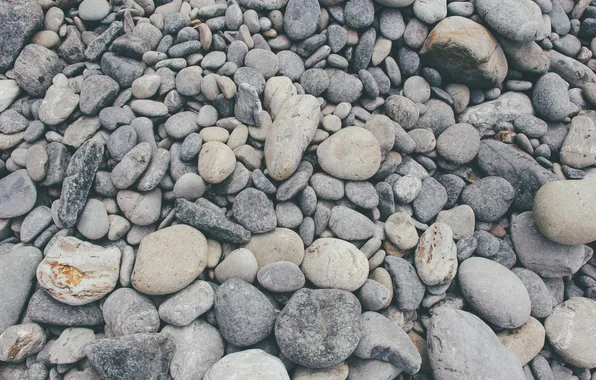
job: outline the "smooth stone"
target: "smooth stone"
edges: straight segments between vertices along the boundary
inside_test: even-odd
[[[104,318],[98,302],[76,306],[67,305],[54,299],[44,289],[39,289],[32,295],[26,310],[26,314],[32,321],[43,324],[74,327],[79,326],[95,326],[104,324]]]
[[[508,66],[505,54],[491,33],[483,26],[471,20],[458,16],[451,16],[438,23],[429,34],[420,52],[424,60],[444,73],[456,82],[476,87],[490,88],[501,84],[505,78]],[[469,57],[465,62],[457,57],[461,56]]]
[[[482,257],[471,257],[460,264],[458,276],[460,286],[465,299],[478,313],[491,323],[501,328],[517,328],[523,325],[530,318],[531,304],[527,290],[519,278],[511,271],[497,262]]]
[[[89,343],[95,340],[96,338],[94,331],[88,328],[66,328],[52,344],[48,351],[50,363],[59,365],[76,363],[78,361],[85,358],[84,347]]]
[[[169,365],[175,351],[175,342],[173,338],[164,334],[132,334],[120,337],[99,339],[92,342],[85,347],[86,356],[93,367],[102,377],[117,380],[159,380],[167,378]]]
[[[503,331],[498,333],[497,336],[503,345],[515,354],[523,366],[529,363],[541,350],[544,345],[545,339],[545,330],[541,323],[536,319],[531,317],[524,325],[516,329]]]
[[[44,146],[39,145],[35,145],[28,149],[27,153],[26,162],[26,168],[29,175],[32,180],[38,182],[43,180],[46,176],[48,172],[48,163],[49,159],[48,154]]]
[[[276,317],[275,309],[267,297],[255,287],[238,278],[230,278],[216,289],[214,305],[215,314],[221,334],[227,342],[242,347],[250,346],[266,338],[273,330]]]
[[[562,120],[567,117],[570,112],[570,105],[568,93],[568,84],[556,73],[550,73],[546,74],[539,78],[533,88],[532,97],[532,103],[536,111],[543,117],[548,120],[557,121]]]
[[[59,238],[46,253],[45,257],[37,269],[37,278],[42,288],[46,289],[53,298],[59,301],[72,306],[84,305],[101,299],[115,288],[119,275],[121,253],[118,248],[106,248],[83,241],[71,236],[65,236]]]
[[[512,0],[507,0],[497,4],[493,2],[485,0],[480,0],[475,3],[475,8],[479,16],[496,32],[511,40],[519,42],[526,42],[535,41],[542,32],[542,13],[536,3],[530,0],[524,0],[520,1]]]
[[[385,259],[385,268],[389,273],[393,283],[395,305],[402,310],[416,310],[422,302],[425,292],[425,286],[418,276],[414,267],[407,261],[401,257],[393,256],[387,256]]]
[[[170,365],[170,373],[175,379],[186,380],[201,379],[214,364],[224,356],[225,350],[225,344],[218,330],[203,320],[198,319],[185,326],[179,327],[168,325],[163,328],[161,333],[170,336],[174,339],[176,347]]]
[[[335,133],[320,144],[317,150],[317,157],[322,168],[329,174],[337,178],[351,180],[365,180],[373,176],[377,171],[381,163],[381,152],[379,144],[374,135],[366,129],[359,127],[347,127]],[[346,144],[352,147],[348,150],[345,149]]]
[[[437,215],[436,222],[444,223],[450,226],[452,230],[454,239],[459,240],[473,235],[475,226],[475,217],[474,210],[467,205],[460,205],[448,210],[443,210]]]
[[[544,325],[549,343],[556,353],[560,355],[564,360],[573,365],[580,368],[593,368],[596,364],[596,352],[591,344],[593,337],[592,322],[596,314],[596,303],[594,300],[582,297],[572,297],[563,303],[555,307],[550,315],[545,321]]]
[[[387,362],[379,360],[364,359],[360,359],[356,357],[353,357],[348,360],[349,370],[347,380],[382,380],[394,378],[400,375],[403,371],[401,368]]]
[[[517,267],[512,269],[512,270],[520,279],[525,285],[531,300],[532,309],[531,310],[531,316],[535,318],[546,318],[552,312],[553,304],[553,299],[545,283],[539,275],[532,271],[525,268]]]
[[[152,148],[150,144],[146,142],[141,142],[128,152],[124,156],[120,162],[112,169],[111,178],[113,185],[118,189],[125,189],[131,187],[142,175],[150,164],[152,153]]]
[[[579,169],[580,169],[596,164],[596,152],[594,148],[596,145],[596,126],[590,118],[583,116],[577,116],[572,119],[569,131],[561,147],[560,152],[561,163]]]
[[[350,208],[343,206],[337,206],[332,208],[328,226],[331,230],[338,238],[346,240],[363,240],[372,237],[375,233],[375,226],[372,221],[362,214]]]
[[[120,87],[116,81],[106,75],[94,75],[87,77],[83,83],[80,94],[79,109],[86,115],[96,115],[104,108],[111,105],[114,101],[119,93]]]
[[[253,254],[248,250],[244,248],[239,248],[229,253],[217,266],[214,272],[215,278],[220,284],[231,278],[238,278],[249,283],[254,282],[256,278],[258,269],[258,264]]]
[[[418,243],[419,237],[412,219],[406,212],[397,212],[388,217],[385,223],[384,229],[387,239],[399,249],[405,251],[415,247]]]
[[[5,79],[0,81],[0,113],[6,110],[20,94],[21,90],[19,86],[15,80]]]
[[[204,180],[209,183],[216,184],[220,183],[230,176],[234,171],[236,163],[236,158],[232,150],[226,145],[217,141],[209,141],[203,145],[199,153],[198,163],[198,169],[199,173]]]
[[[0,218],[7,219],[17,217],[26,214],[34,207],[37,197],[37,191],[34,184],[25,169],[20,169],[0,179]]]
[[[515,196],[515,190],[507,180],[500,177],[492,176],[482,178],[467,186],[461,193],[461,199],[463,203],[469,205],[474,211],[475,216],[481,221],[490,222],[496,221],[506,214]]]
[[[288,178],[297,170],[304,152],[312,140],[322,117],[317,99],[311,95],[297,95],[289,98],[282,106],[266,137],[264,151],[266,165],[270,176],[275,180],[284,180]]]
[[[105,320],[106,332],[111,336],[122,336],[141,333],[154,333],[158,331],[160,326],[160,322],[158,312],[152,300],[148,297],[130,288],[119,288],[108,296],[103,305],[103,316]]]
[[[453,163],[460,165],[468,163],[474,159],[480,148],[480,136],[477,130],[470,124],[460,123],[449,127],[438,136],[436,144],[437,153],[444,158]]]
[[[205,268],[207,260],[207,241],[201,232],[189,226],[183,225],[176,225],[151,233],[142,240],[138,251],[131,279],[133,287],[142,293],[152,295],[160,295],[173,293],[182,289],[194,281]],[[168,250],[168,255],[164,257],[163,252],[164,248]]]
[[[534,200],[534,217],[538,228],[543,235],[555,242],[568,245],[586,244],[596,240],[596,188],[592,182],[584,180],[550,182],[541,187]]]
[[[335,289],[321,289],[317,290],[303,289],[294,294],[282,311],[275,324],[275,337],[282,353],[292,361],[309,368],[322,368],[337,364],[348,358],[356,348],[361,337],[363,325],[360,318],[361,308],[357,298],[352,294],[346,291]],[[335,326],[343,326],[337,330]]]
[[[27,356],[35,354],[43,348],[46,342],[46,334],[42,327],[34,323],[24,323],[15,325],[8,328],[0,335],[0,359],[4,362],[15,363],[23,361]]]
[[[292,230],[284,228],[277,228],[272,231],[262,234],[252,235],[249,242],[242,247],[251,251],[257,260],[260,268],[272,263],[283,261],[288,261],[298,265],[302,263],[304,256],[304,245],[299,235]]]
[[[101,20],[108,15],[110,11],[110,7],[109,3],[105,0],[84,0],[79,6],[79,17],[86,21],[97,21]]]
[[[31,242],[44,230],[53,222],[50,208],[43,206],[38,206],[28,213],[21,224],[20,235],[21,242],[27,243]]]
[[[337,104],[344,102],[353,103],[361,96],[363,88],[362,82],[355,76],[350,75],[343,71],[328,68],[327,73],[329,77],[329,85],[327,89],[327,94],[326,98],[330,102]]]
[[[257,272],[257,279],[260,285],[269,291],[282,293],[283,292],[294,292],[304,287],[305,281],[305,277],[300,268],[296,264],[289,261],[278,261],[264,266]]]
[[[63,61],[59,59],[58,55],[52,51],[40,45],[34,44],[29,44],[21,51],[15,62],[13,69],[14,78],[17,82],[20,88],[32,96],[40,97],[44,96],[46,91],[52,84],[52,80],[54,76],[61,72],[65,65]]]
[[[553,278],[568,276],[577,272],[584,263],[586,258],[585,250],[583,245],[566,245],[555,243],[544,236],[539,230],[535,221],[535,216],[533,212],[529,211],[518,215],[511,221],[511,236],[515,251],[520,262],[527,268],[533,271],[542,277]]]
[[[41,251],[33,247],[20,247],[0,254],[0,334],[10,327],[18,323],[22,312],[28,302],[31,291],[36,282],[35,277],[36,269],[43,258]]]
[[[289,0],[284,13],[283,25],[286,35],[293,40],[302,40],[314,34],[317,28],[321,14],[321,9],[318,1],[314,0]]]
[[[289,380],[290,378],[284,365],[281,360],[259,349],[251,349],[243,351],[237,352],[227,355],[218,361],[209,369],[205,375],[204,380],[232,379],[245,380]]]
[[[74,93],[70,88],[57,85],[52,85],[47,91],[39,109],[39,118],[44,124],[51,125],[56,125],[65,121],[79,105],[79,95]]]
[[[159,188],[156,188],[148,192],[142,193],[129,190],[122,190],[117,193],[116,199],[119,207],[129,221],[138,226],[148,226],[155,222],[159,219],[161,209],[162,193]]]
[[[263,233],[271,231],[277,226],[277,218],[271,201],[264,192],[252,188],[248,188],[239,193],[236,197],[232,210],[235,219],[248,230],[254,233]]]
[[[436,286],[451,282],[455,277],[458,265],[456,244],[453,240],[453,233],[450,227],[444,223],[437,222],[431,225],[421,236],[415,253],[414,260],[418,275],[422,281],[429,286]]]
[[[88,199],[88,200],[77,222],[76,227],[79,232],[86,238],[92,240],[96,240],[101,238],[106,235],[109,229],[109,221],[107,212],[104,205],[100,200],[94,199]]]
[[[442,307],[430,319],[427,335],[428,353],[434,377],[439,380],[458,380],[468,376],[472,378],[491,378],[498,374],[498,379],[522,380],[526,379],[521,365],[515,354],[503,346],[493,331],[479,318],[468,312],[447,307]],[[484,354],[490,351],[490,355]]]
[[[446,190],[437,180],[432,177],[428,177],[422,181],[422,186],[418,195],[413,203],[414,214],[419,221],[423,222],[427,222],[434,218],[442,209],[447,202],[448,199]]]
[[[417,18],[425,23],[429,24],[433,24],[443,19],[447,16],[447,4],[446,0],[427,0],[423,1],[419,0],[414,1],[413,10]]]

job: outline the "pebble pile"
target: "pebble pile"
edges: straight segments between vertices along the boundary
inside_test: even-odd
[[[0,380],[596,380],[596,107],[596,0],[0,0]]]

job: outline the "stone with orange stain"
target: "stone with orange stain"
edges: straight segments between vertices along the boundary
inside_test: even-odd
[[[502,83],[508,71],[508,65],[504,52],[492,34],[483,26],[469,19],[459,16],[447,17],[437,24],[428,36],[421,50],[422,57],[432,66],[438,69],[457,82],[476,87],[494,87]]]
[[[24,360],[28,356],[39,352],[44,346],[46,342],[46,333],[40,325],[33,323],[25,323],[12,326],[5,330],[0,336],[0,361],[16,363]]]
[[[415,332],[410,330],[407,335],[414,344],[420,354],[422,360],[421,363],[421,370],[430,370],[431,368],[429,360],[426,340]]]
[[[418,275],[425,284],[431,286],[440,285],[451,281],[456,275],[458,266],[456,245],[453,239],[453,233],[451,228],[447,224],[438,222],[430,226],[421,237],[416,251],[414,260]]]
[[[121,252],[118,248],[106,248],[86,242],[70,236],[60,238],[49,250],[48,253],[37,269],[37,278],[41,286],[55,299],[66,304],[76,306],[90,303],[99,300],[114,289],[119,276]]]

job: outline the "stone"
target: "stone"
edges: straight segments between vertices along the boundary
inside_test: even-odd
[[[117,193],[116,198],[119,207],[129,221],[134,224],[140,226],[148,226],[157,221],[160,216],[162,196],[161,190],[158,188],[145,193],[141,193],[129,190],[122,190]]]
[[[18,96],[21,92],[20,88],[15,80],[4,79],[0,81],[0,113],[6,110]],[[2,58],[0,58],[0,62],[2,62]],[[12,8],[8,7],[7,10]]]
[[[257,279],[260,285],[269,291],[282,293],[283,292],[294,292],[304,287],[305,281],[305,276],[296,264],[288,261],[280,261],[265,265],[257,272]]]
[[[286,35],[293,40],[302,40],[314,34],[317,28],[321,14],[321,9],[318,1],[314,0],[288,0],[284,14],[283,25]]]
[[[339,364],[325,368],[317,369],[313,369],[299,366],[294,372],[293,377],[294,380],[343,380],[347,379],[349,368],[346,362],[341,362]]]
[[[323,170],[329,174],[337,178],[351,180],[364,180],[368,179],[374,175],[380,167],[381,159],[381,152],[379,144],[374,135],[366,129],[359,127],[347,127],[335,133],[320,144],[317,150],[317,157]],[[350,149],[346,150],[345,146],[350,146]]]
[[[123,336],[132,334],[147,333],[154,333],[158,331],[160,326],[160,322],[157,310],[152,300],[148,297],[130,288],[119,288],[108,296],[103,305],[103,316],[105,320],[106,332],[110,336]]]
[[[579,169],[580,169],[596,164],[596,152],[593,147],[596,146],[596,126],[590,118],[583,116],[577,116],[572,119],[570,128],[561,148],[560,153],[561,163]]]
[[[52,224],[51,209],[45,206],[38,206],[28,213],[21,224],[20,235],[21,242],[27,243],[31,242],[48,227]]]
[[[580,88],[587,83],[596,83],[596,75],[590,68],[578,61],[570,57],[568,57],[554,50],[544,51],[550,62],[550,66],[549,70],[554,73],[558,74],[561,78],[572,86]]]
[[[119,92],[120,88],[117,82],[108,76],[104,75],[93,75],[86,78],[81,89],[79,106],[82,112],[87,115],[96,115],[104,108],[112,104]]]
[[[468,163],[474,159],[480,148],[480,136],[477,130],[470,124],[464,123],[460,123],[451,126],[441,133],[437,139],[436,148],[439,155],[451,162],[458,165],[462,165]]]
[[[297,170],[304,152],[312,140],[322,117],[318,101],[311,95],[296,95],[289,98],[282,106],[266,137],[264,151],[266,165],[270,176],[275,180],[284,180],[288,178]]]
[[[511,236],[515,251],[520,262],[527,268],[533,271],[540,276],[548,278],[554,278],[568,276],[577,272],[584,263],[586,257],[583,245],[566,245],[553,242],[544,236],[539,230],[535,221],[535,214],[530,211],[518,215],[511,221]]]
[[[29,175],[32,180],[37,182],[42,181],[46,177],[48,170],[48,162],[49,158],[46,150],[44,146],[39,145],[35,145],[28,149],[27,154],[26,168]]]
[[[541,323],[536,319],[531,317],[524,325],[516,329],[503,331],[498,333],[497,336],[503,345],[515,354],[523,366],[529,363],[540,351],[544,345],[545,337],[545,330]]]
[[[142,175],[150,164],[152,153],[152,146],[147,142],[141,142],[124,155],[119,163],[112,169],[111,178],[113,185],[118,189],[125,189],[131,187]]]
[[[447,76],[451,77],[453,81],[475,87],[491,88],[500,85],[506,77],[508,66],[504,52],[490,32],[483,26],[471,20],[458,16],[451,16],[438,23],[429,34],[420,52],[424,60]],[[460,60],[461,55],[468,57],[465,61]]]
[[[536,192],[546,183],[557,179],[558,177],[551,172],[541,166],[530,156],[508,145],[498,141],[489,139],[490,140],[482,140],[479,152],[476,158],[479,167],[484,174],[488,176],[497,176],[505,179],[512,185],[515,191],[515,197],[512,204],[518,211],[526,211],[532,209],[532,206]]]
[[[104,74],[107,75],[113,79],[122,87],[130,87],[134,81],[136,79],[142,76],[144,71],[144,64],[132,58],[119,56],[109,52],[104,54],[101,59],[101,69]]]
[[[256,278],[258,268],[258,264],[253,254],[248,250],[244,248],[239,248],[229,253],[217,266],[214,272],[215,278],[220,284],[231,278],[238,278],[251,284]]]
[[[229,242],[235,244],[246,244],[251,238],[251,233],[240,225],[232,222],[227,219],[225,213],[215,205],[203,198],[199,198],[195,204],[187,200],[181,199],[176,200],[175,209],[176,218],[180,221],[188,224],[203,231],[208,236],[224,242]]]
[[[255,380],[259,379],[266,380],[289,380],[290,378],[284,365],[281,360],[259,349],[250,349],[243,351],[237,352],[227,355],[218,361],[209,369],[205,375],[204,380],[214,380],[228,378],[235,378],[245,380]]]
[[[385,223],[384,229],[387,239],[399,249],[405,251],[415,247],[418,243],[419,237],[412,219],[406,212],[397,212],[388,217]]]
[[[100,200],[94,199],[88,199],[88,200],[77,222],[76,227],[79,232],[86,238],[92,240],[96,240],[102,238],[108,233],[109,227],[109,221],[107,212],[104,205]]]
[[[95,340],[96,336],[93,330],[88,328],[66,328],[52,344],[48,351],[50,363],[57,364],[71,364],[85,358],[84,347],[89,343]]]
[[[365,359],[382,360],[401,368],[406,372],[412,374],[417,373],[420,369],[422,359],[416,347],[405,332],[392,321],[386,317],[378,313],[369,311],[362,314],[363,328],[362,337],[354,353],[355,356]]]
[[[37,198],[37,191],[34,184],[25,169],[20,169],[0,179],[0,218],[6,219],[20,216],[29,212],[35,205]]]
[[[403,371],[401,368],[387,362],[378,360],[369,360],[360,359],[356,357],[353,357],[348,360],[349,370],[347,379],[354,380],[358,379],[365,380],[371,380],[390,379],[400,375]]]
[[[72,306],[84,305],[99,300],[114,289],[119,275],[121,253],[118,248],[106,248],[82,241],[72,236],[65,236],[59,238],[47,251],[46,256],[37,269],[37,277],[40,284],[54,299]]]
[[[469,205],[474,211],[475,216],[481,221],[492,222],[496,221],[505,215],[515,196],[515,191],[512,185],[504,178],[493,176],[482,178],[467,186],[461,193],[461,199],[463,203]]]
[[[116,380],[157,380],[166,379],[168,375],[169,364],[174,354],[175,342],[173,338],[164,334],[133,334],[120,337],[99,339],[85,346],[85,352],[90,363],[101,376]]]
[[[277,226],[277,219],[273,205],[271,201],[264,192],[252,188],[248,188],[240,192],[236,197],[232,210],[234,218],[244,227],[252,233],[263,233],[271,231]]]
[[[456,380],[468,375],[474,378],[490,377],[497,379],[524,380],[525,376],[520,363],[515,354],[503,346],[493,331],[479,318],[468,312],[447,307],[437,309],[436,313],[432,315],[429,325],[427,335],[428,353],[434,377],[441,380]],[[490,355],[485,354],[490,351]]]
[[[31,291],[35,282],[35,271],[43,256],[39,249],[32,247],[20,247],[0,254],[0,334],[8,328],[18,323],[22,312],[27,303]]]
[[[499,42],[507,57],[509,65],[513,68],[522,71],[539,74],[543,74],[547,72],[550,66],[550,62],[548,57],[539,45],[535,42],[531,41],[531,42],[520,43],[502,38]]]
[[[542,13],[536,3],[529,0],[517,1],[507,0],[498,4],[485,0],[481,0],[475,3],[475,8],[479,16],[483,18],[492,29],[501,35],[511,40],[519,42],[530,42],[536,40],[541,35],[543,26]]]
[[[453,233],[453,238],[456,240],[472,236],[474,232],[475,224],[475,217],[474,210],[467,205],[460,205],[448,210],[443,210],[437,215],[436,222],[444,223],[450,226]]]
[[[539,231],[550,240],[557,243],[569,245],[586,244],[596,240],[596,231],[594,221],[596,214],[594,198],[596,194],[596,189],[591,181],[583,180],[575,180],[571,181],[555,181],[542,186],[536,194],[534,201],[534,218]]]
[[[553,300],[545,283],[536,273],[526,268],[517,267],[512,269],[512,270],[520,279],[525,285],[531,300],[531,316],[535,318],[545,318],[552,312],[553,304]]]
[[[276,317],[276,313],[272,304],[266,296],[256,288],[243,280],[236,278],[230,278],[217,288],[215,295],[214,306],[215,314],[221,334],[227,342],[242,347],[250,346],[266,338],[273,330]]]
[[[46,334],[42,327],[34,323],[24,323],[15,325],[8,328],[0,335],[0,361],[15,363],[23,361],[27,356],[35,354],[42,349],[46,342]]]
[[[201,232],[187,225],[176,225],[152,233],[143,238],[138,250],[131,279],[133,287],[141,293],[152,295],[162,295],[177,292],[193,282],[206,267],[207,259],[207,240]],[[168,253],[167,257],[163,255],[165,249]]]
[[[0,132],[7,134],[12,134],[16,133],[21,132],[27,129],[29,122],[25,117],[18,112],[12,109],[8,110],[0,114]]]
[[[422,186],[418,195],[414,201],[413,204],[414,213],[417,219],[423,222],[427,222],[434,218],[442,209],[447,202],[448,199],[446,190],[437,180],[431,177],[428,177],[422,181]]]
[[[254,69],[262,75],[267,80],[276,75],[279,69],[279,60],[276,55],[272,52],[268,50],[262,49],[253,49],[248,52],[245,57],[244,63],[246,66]]]
[[[355,76],[350,75],[343,71],[332,69],[326,70],[329,77],[329,85],[327,89],[327,94],[326,98],[330,102],[338,104],[344,102],[353,103],[362,95],[363,85],[360,79]]]
[[[283,309],[275,324],[275,337],[282,353],[292,361],[309,368],[322,368],[337,364],[348,358],[356,348],[362,334],[361,307],[356,297],[347,291],[335,289],[321,289],[317,290],[303,289],[295,293]],[[342,326],[342,329],[336,329],[335,326]]]
[[[34,44],[29,44],[21,51],[14,64],[13,72],[14,78],[17,82],[20,88],[32,96],[43,97],[47,89],[51,86],[53,77],[62,71],[64,64],[54,52],[40,45]],[[16,31],[11,30],[10,34]]]
[[[39,289],[32,295],[26,310],[26,315],[33,321],[42,324],[46,324],[58,326],[69,326],[73,327],[82,326],[95,326],[104,324],[104,318],[98,302],[89,303],[85,305],[73,306],[65,304],[54,299],[44,289]]]
[[[452,229],[446,224],[438,222],[431,225],[421,236],[415,254],[414,261],[418,275],[422,281],[429,286],[435,286],[450,283],[455,277],[458,265],[457,258],[457,249],[453,237]]]
[[[105,0],[84,0],[79,6],[79,17],[86,21],[98,21],[102,19],[107,16],[110,11],[110,7],[109,3]]]
[[[526,323],[530,316],[531,304],[528,293],[524,285],[515,274],[505,267],[498,263],[482,257],[472,257],[462,262],[459,268],[458,278],[462,293],[466,301],[484,318],[489,322],[499,327],[506,328],[517,328]]]
[[[198,164],[198,171],[202,178],[207,182],[215,184],[220,183],[230,176],[234,171],[236,163],[236,159],[232,150],[226,145],[217,141],[209,141],[203,145],[199,153]]]
[[[416,310],[421,303],[425,293],[425,286],[416,273],[416,269],[407,261],[401,257],[393,256],[387,256],[385,259],[385,268],[391,276],[394,290],[394,298],[396,306],[402,310]]]
[[[170,373],[174,378],[182,380],[190,380],[204,377],[210,367],[224,356],[225,344],[218,330],[203,320],[198,319],[183,327],[179,327],[168,325],[163,328],[161,333],[170,336],[174,339],[176,347],[174,353],[170,366]]]
[[[375,233],[375,226],[373,222],[362,214],[350,208],[343,206],[337,206],[332,208],[328,226],[331,230],[338,238],[346,240],[363,240],[372,237]]]
[[[299,235],[295,232],[286,228],[277,228],[272,231],[263,234],[253,235],[247,243],[242,247],[251,251],[257,260],[260,269],[270,263],[284,261],[288,261],[300,266],[302,262],[305,254],[304,245]]]
[[[419,20],[425,23],[429,24],[433,24],[443,19],[447,16],[447,2],[444,0],[426,0],[424,1],[419,0],[415,1],[413,7],[414,13]]]
[[[0,72],[4,73],[10,68],[25,44],[33,34],[33,33],[42,28],[43,24],[43,12],[41,7],[36,3],[21,0],[14,2],[3,1],[0,4],[0,18],[9,22],[3,24],[0,29],[0,33],[3,37],[0,49]],[[0,112],[4,110],[0,107]]]
[[[339,239],[331,238],[321,238],[316,240],[305,250],[301,268],[306,278],[317,287],[341,289],[349,291],[354,291],[362,286],[367,278],[369,269],[366,256],[357,248],[353,244]]]
[[[570,106],[568,92],[568,85],[557,73],[547,73],[538,79],[533,88],[532,102],[537,112],[547,120],[557,121],[562,120],[570,113]]]
[[[590,326],[596,312],[596,301],[582,297],[573,297],[555,307],[549,317],[545,320],[544,325],[548,341],[553,349],[558,354],[567,362],[579,368],[591,368],[596,366],[596,353],[590,343],[593,337]]]

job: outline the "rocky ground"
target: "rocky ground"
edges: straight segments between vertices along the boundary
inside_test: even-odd
[[[596,147],[596,1],[586,0],[105,0],[0,0],[0,380],[596,380],[596,373]]]

